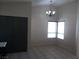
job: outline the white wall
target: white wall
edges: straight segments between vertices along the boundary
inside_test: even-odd
[[[69,3],[64,5],[60,7],[59,8],[59,21],[64,21],[65,23],[65,29],[64,40],[63,40],[58,39],[57,42],[58,40],[58,44],[61,48],[62,47],[66,49],[74,54],[76,54],[76,34],[75,36],[76,30],[76,15],[77,7],[77,3],[75,2],[71,2],[73,3]]]
[[[36,45],[45,45],[56,44],[55,41],[56,43],[56,39],[48,39],[47,36],[48,22],[49,21],[56,21],[57,19],[57,15],[53,16],[55,17],[50,17],[46,16],[45,12],[46,13],[47,6],[35,6],[33,7],[32,8],[32,15],[31,28],[31,42],[33,46]]]
[[[76,29],[76,37],[77,49],[77,55],[79,58],[79,1],[76,2],[78,2],[77,7],[77,18]]]
[[[32,7],[32,14],[31,29],[31,44],[34,45],[49,45],[58,44],[58,46],[59,46],[66,49],[67,50],[71,52],[75,55],[76,55],[76,34],[75,36],[76,30],[76,21],[77,7],[77,2],[75,1],[76,2],[72,2],[59,7],[57,11],[59,10],[58,15],[57,14],[54,18],[46,16],[45,12],[47,7],[48,6],[38,6]],[[59,19],[59,21],[65,21],[65,39],[64,40],[56,39],[48,39],[47,36],[47,22],[50,21],[54,21],[58,20]],[[59,17],[58,16],[59,14]]]
[[[31,2],[9,2],[5,3],[0,3],[0,15],[6,15],[11,16],[15,16],[28,17],[28,48],[30,45],[30,41],[31,27]]]

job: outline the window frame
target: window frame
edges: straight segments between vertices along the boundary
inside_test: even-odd
[[[56,24],[56,33],[57,33],[57,22],[55,21],[48,21],[51,22],[55,22]],[[54,37],[48,37],[48,35],[49,31],[47,34],[47,38],[49,38],[49,39]],[[57,34],[56,35],[56,37],[53,38],[56,38],[57,36]],[[54,32],[53,31],[53,33],[54,33]]]
[[[64,39],[64,33],[59,33],[63,35],[63,39],[62,38],[58,38],[58,33],[59,35],[58,30],[57,28],[57,38],[60,39],[65,40]],[[59,21],[57,24],[60,22],[64,22],[64,28],[65,30],[65,22],[63,21]],[[57,27],[58,29],[58,24]],[[65,32],[66,31],[64,31],[64,32]]]
[[[51,22],[56,22],[56,37],[54,38],[60,39],[62,38],[58,38],[58,22],[64,22],[64,29],[65,29],[65,22],[63,21],[53,21]],[[64,30],[64,33],[60,33],[64,36],[65,30]],[[50,39],[48,36],[48,32],[47,34],[47,38]],[[65,38],[61,39],[64,40],[64,39]],[[50,22],[50,21],[49,20],[49,22]]]

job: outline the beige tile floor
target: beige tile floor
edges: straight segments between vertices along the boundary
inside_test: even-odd
[[[11,54],[8,54],[8,59],[79,59],[77,57],[65,50],[61,48],[53,46],[49,46],[51,47],[35,47],[31,48],[28,52],[23,52]]]

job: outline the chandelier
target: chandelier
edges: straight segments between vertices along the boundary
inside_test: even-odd
[[[52,0],[50,0],[50,3],[48,7],[49,9],[46,11],[46,15],[51,16],[52,16],[56,14],[56,10],[52,3],[53,3]]]

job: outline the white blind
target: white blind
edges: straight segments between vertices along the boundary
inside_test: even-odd
[[[48,38],[55,38],[56,36],[56,25],[57,27],[56,22],[48,22]]]
[[[64,39],[64,22],[58,22],[58,32],[57,37],[61,39]]]

